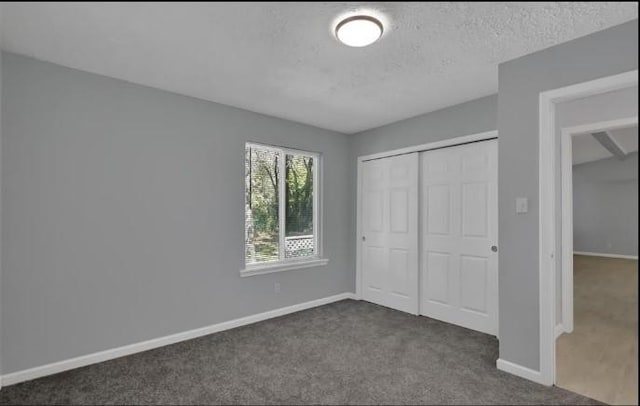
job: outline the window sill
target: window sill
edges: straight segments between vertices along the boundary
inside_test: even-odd
[[[315,267],[324,266],[329,262],[329,259],[321,258],[313,258],[304,260],[280,262],[266,265],[257,265],[248,267],[240,271],[240,276],[245,277],[271,273]]]

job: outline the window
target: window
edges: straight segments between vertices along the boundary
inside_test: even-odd
[[[318,210],[319,192],[318,180],[320,162],[318,154],[255,144],[246,144],[245,149],[245,269],[241,272],[246,275],[298,268],[302,265],[312,266],[326,264],[326,260],[321,260],[320,255]]]

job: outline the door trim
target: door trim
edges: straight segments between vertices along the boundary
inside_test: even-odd
[[[490,131],[463,136],[455,137],[443,140],[418,145],[371,154],[358,157],[358,162],[389,157],[393,156],[442,148],[460,145],[468,143],[498,138],[498,130],[494,130]]]
[[[559,103],[638,85],[638,69],[627,72],[541,92],[539,96],[539,135],[538,180],[539,186],[538,195],[539,211],[538,239],[539,305],[539,353],[540,383],[549,386],[554,384],[556,376],[555,329],[555,312],[556,272],[555,255],[556,231],[555,216],[556,212],[555,179],[556,172],[555,163],[556,150],[555,141],[556,133],[555,106]]]
[[[498,138],[498,130],[491,131],[462,136],[409,147],[360,156],[357,159],[357,179],[356,234],[356,299],[362,300],[362,251],[361,247],[362,227],[361,221],[362,209],[362,195],[363,165],[365,161],[424,151],[456,146],[474,142],[489,140]],[[421,237],[419,232],[418,239],[419,247],[421,242]],[[499,312],[496,316],[499,324]]]
[[[573,251],[573,180],[572,145],[574,136],[584,136],[594,132],[626,127],[638,124],[638,116],[627,118],[598,122],[563,128],[561,130],[561,155],[560,159],[561,171],[561,222],[561,235],[562,243],[561,262],[562,284],[561,288],[562,306],[562,320],[556,320],[556,329],[561,328],[561,332],[571,333],[574,327],[573,294],[573,255],[577,253]],[[558,330],[555,337],[559,336]]]

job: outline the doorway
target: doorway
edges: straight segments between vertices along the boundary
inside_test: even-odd
[[[539,163],[540,193],[539,197],[540,211],[539,258],[540,290],[540,375],[539,382],[549,385],[556,383],[556,337],[564,332],[571,331],[570,323],[561,318],[566,309],[561,307],[567,299],[558,294],[561,290],[559,286],[563,283],[559,278],[564,275],[563,259],[570,255],[573,256],[573,247],[567,248],[563,242],[563,236],[560,231],[566,218],[561,216],[562,206],[567,203],[561,200],[561,188],[564,186],[560,180],[561,168],[563,164],[560,160],[560,138],[558,134],[558,113],[557,108],[559,104],[637,86],[638,78],[637,70],[625,73],[540,93],[540,146]]]
[[[590,123],[564,128],[560,131],[562,149],[562,240],[561,311],[556,326],[559,336],[556,342],[556,385],[609,404],[637,404],[638,351],[637,347],[638,299],[637,283],[638,211],[638,116]],[[557,105],[557,117],[559,124],[610,114],[637,113],[637,87],[634,87]],[[598,109],[598,113],[589,112],[589,104]]]

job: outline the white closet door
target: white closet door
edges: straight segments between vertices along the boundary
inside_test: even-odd
[[[421,152],[421,203],[422,229],[420,311],[422,315],[490,334],[497,334],[497,253],[492,250],[497,241],[497,139],[454,147]]]
[[[418,314],[418,190],[418,153],[414,153],[364,162],[363,168],[362,203],[362,294],[364,300],[414,314]]]

